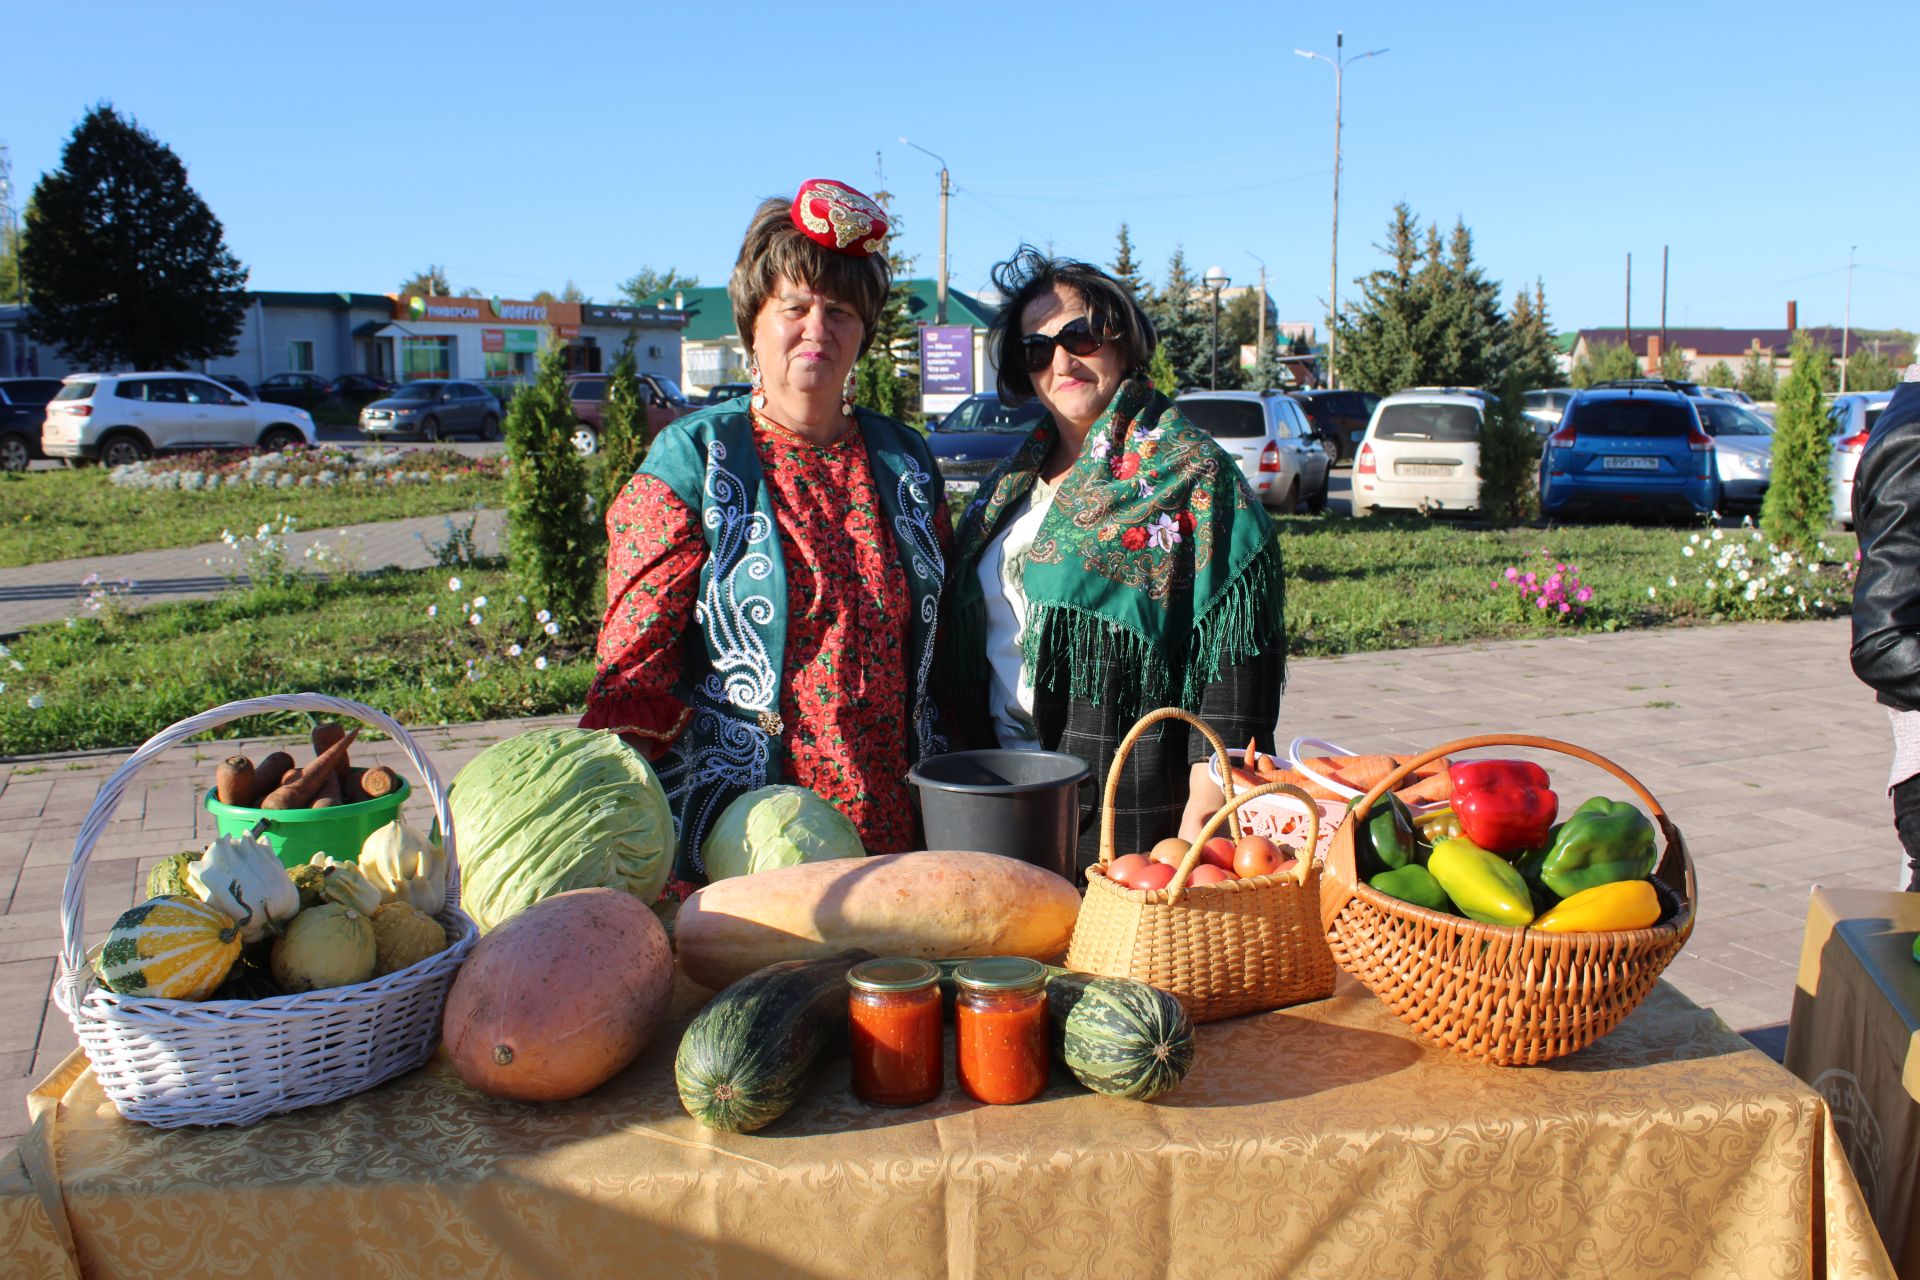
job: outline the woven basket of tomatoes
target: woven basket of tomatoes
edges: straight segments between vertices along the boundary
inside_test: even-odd
[[[1222,787],[1226,800],[1195,840],[1162,862],[1135,851],[1115,856],[1113,814],[1122,768],[1136,741],[1153,726],[1168,719],[1181,719],[1202,733],[1223,760],[1227,752],[1214,731],[1201,719],[1177,708],[1162,708],[1142,717],[1119,745],[1107,776],[1098,862],[1087,870],[1088,883],[1066,960],[1070,969],[1145,982],[1175,996],[1198,1023],[1324,998],[1331,994],[1336,970],[1319,918],[1319,863],[1311,852],[1318,847],[1322,813],[1311,797],[1298,787],[1283,781],[1240,790],[1229,775]],[[1216,834],[1249,802],[1283,797],[1296,804],[1303,825],[1297,857],[1258,834],[1231,841]]]

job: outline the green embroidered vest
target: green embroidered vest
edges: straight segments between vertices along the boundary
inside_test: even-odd
[[[694,626],[684,645],[682,674],[674,692],[693,713],[682,735],[655,764],[680,829],[676,876],[704,881],[701,846],[712,821],[740,793],[786,780],[780,708],[788,600],[784,551],[745,400],[735,400],[675,421],[653,441],[639,472],[660,478],[699,518],[709,552],[700,572]],[[945,499],[931,455],[920,436],[881,415],[855,411],[884,516],[894,535],[909,591],[910,633],[906,652],[917,659],[901,714],[910,720],[909,749],[917,760],[946,750],[928,690],[945,563],[935,532],[934,510]]]

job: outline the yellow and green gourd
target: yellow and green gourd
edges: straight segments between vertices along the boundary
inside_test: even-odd
[[[273,980],[288,994],[360,983],[372,978],[378,954],[372,924],[358,912],[342,904],[330,902],[295,915],[285,934],[273,943],[270,965]]]
[[[200,1001],[219,987],[241,951],[242,924],[217,908],[188,896],[161,896],[128,910],[116,920],[101,951],[98,973],[110,990],[124,995]]]
[[[436,920],[406,903],[389,902],[380,906],[371,917],[376,940],[376,977],[399,971],[446,949],[448,941],[444,928]]]
[[[188,882],[188,872],[190,865],[201,857],[200,851],[191,850],[170,855],[154,867],[150,872],[147,883],[147,895],[149,899],[165,896],[195,896]]]

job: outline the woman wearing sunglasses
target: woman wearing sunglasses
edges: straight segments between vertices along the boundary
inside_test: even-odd
[[[1275,532],[1232,459],[1154,388],[1144,372],[1158,342],[1153,326],[1129,291],[1097,267],[1025,248],[993,272],[1005,303],[992,328],[1000,397],[1010,405],[1036,397],[1049,412],[1030,437],[982,485],[957,534],[942,622],[942,694],[956,746],[1054,750],[1080,756],[1103,781],[1120,739],[1143,713],[1161,706],[1180,705],[1204,717],[1230,743],[1255,742],[1270,753],[1285,677],[1282,563]],[[1171,720],[1150,731],[1130,753],[1114,810],[1117,851],[1143,851],[1168,835],[1194,835],[1223,799],[1206,774],[1207,743]],[[1097,858],[1097,826],[1088,826],[1079,851],[1083,868]]]
[[[940,478],[920,435],[854,404],[853,367],[871,340],[890,287],[884,210],[844,183],[812,180],[793,199],[770,198],[754,214],[728,286],[737,324],[751,354],[752,393],[704,409],[666,426],[607,515],[609,597],[583,727],[610,729],[653,756],[679,829],[675,879],[683,885],[706,880],[702,843],[720,810],[746,790],[785,781],[810,787],[850,817],[869,853],[896,852],[918,845],[904,777],[911,762],[944,749],[927,690],[950,526]]]

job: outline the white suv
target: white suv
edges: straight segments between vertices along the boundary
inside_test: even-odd
[[[1327,502],[1331,460],[1298,403],[1282,392],[1188,391],[1177,398],[1179,412],[1212,437],[1238,463],[1249,486],[1267,508],[1291,515],[1303,507],[1313,513],[1324,509]]]
[[[49,458],[100,461],[111,467],[139,461],[160,450],[255,448],[271,451],[318,443],[313,420],[306,411],[292,406],[249,400],[210,378],[197,374],[173,372],[137,372],[113,374],[78,374],[68,376],[48,407],[41,432],[42,451]]]
[[[1473,388],[1416,388],[1391,395],[1377,405],[1356,456],[1352,482],[1352,515],[1360,518],[1382,508],[1429,512],[1478,510],[1479,500],[1478,454],[1480,429],[1490,396]]]
[[[1831,396],[1826,404],[1833,444],[1830,466],[1830,495],[1835,518],[1844,528],[1853,528],[1853,497],[1855,472],[1873,426],[1892,398],[1892,391],[1850,393]]]

